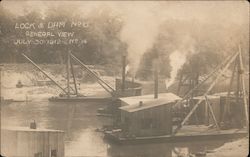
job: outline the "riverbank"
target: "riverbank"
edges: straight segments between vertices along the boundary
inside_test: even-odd
[[[47,78],[39,71],[29,64],[5,64],[2,73],[2,96],[6,99],[23,100],[27,100],[38,101],[42,99],[46,99],[52,96],[57,96],[62,93],[61,89],[56,86]],[[77,87],[80,94],[87,96],[100,96],[98,95],[104,96],[108,94],[96,81],[89,77],[87,73],[76,66],[75,70],[77,75],[76,80],[77,78]],[[39,65],[43,69],[63,88],[66,88],[66,84],[67,84],[66,80],[67,76],[65,71],[65,67],[60,65],[52,65]],[[108,83],[114,87],[115,81],[114,76],[110,75],[110,71],[106,72],[107,70],[103,68],[89,66]],[[16,88],[16,84],[20,81],[24,87],[20,88]],[[46,84],[46,80],[49,84]]]
[[[214,153],[211,153],[207,154],[207,157],[247,157],[249,153],[249,137],[245,137],[245,138],[240,139],[232,142],[226,143],[222,146],[216,149]]]

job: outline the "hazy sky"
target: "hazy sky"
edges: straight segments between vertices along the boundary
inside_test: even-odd
[[[39,11],[44,14],[49,7],[53,7],[57,9],[58,13],[71,14],[78,14],[83,17],[94,9],[99,12],[93,12],[95,16],[99,14],[101,15],[102,6],[108,7],[113,13],[121,15],[124,25],[120,33],[120,39],[128,44],[128,59],[130,60],[131,70],[134,74],[138,68],[140,60],[144,53],[151,48],[156,40],[157,36],[161,33],[159,27],[164,21],[173,19],[186,20],[188,21],[193,20],[197,20],[201,23],[209,24],[216,28],[207,34],[214,34],[214,36],[207,36],[213,40],[216,38],[223,39],[217,34],[217,24],[228,27],[237,27],[240,25],[249,26],[249,3],[245,1],[5,1],[0,5],[2,5],[17,16],[22,15],[28,11]],[[181,55],[183,58],[183,62],[180,62],[179,66],[171,65],[173,67],[181,67],[184,63],[186,59],[186,54],[183,52],[195,52],[192,38],[185,38],[185,34],[182,34],[181,37],[183,41],[177,49],[172,54],[179,62]],[[200,25],[200,28],[202,32],[208,33]],[[229,32],[223,35],[226,40]],[[249,29],[244,29],[245,33],[249,33]],[[177,68],[174,74],[176,76],[178,68]],[[172,62],[177,64],[177,61]]]
[[[140,8],[150,8],[150,10],[157,12],[161,16],[172,18],[183,19],[198,19],[206,21],[214,20],[212,21],[217,22],[224,22],[228,21],[230,22],[241,23],[249,19],[249,3],[245,1],[191,1],[179,1],[169,1],[171,2],[159,1],[155,2],[149,1],[96,1],[90,2],[92,1],[3,1],[1,4],[12,12],[18,15],[22,15],[24,12],[24,10],[38,10],[43,12],[46,11],[47,6],[53,6],[62,8],[61,10],[77,8],[84,12],[88,12],[94,8],[104,5],[111,7],[117,11],[121,11],[126,14],[125,10],[131,12],[130,8],[135,8],[132,11]],[[147,12],[147,9],[143,10]]]

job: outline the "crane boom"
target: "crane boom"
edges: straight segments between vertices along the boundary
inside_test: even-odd
[[[44,71],[35,63],[27,56],[23,53],[22,52],[22,56],[23,56],[33,65],[40,71],[48,78],[57,86],[66,94],[68,94],[67,91],[54,80]]]
[[[97,78],[97,81],[106,91],[112,95],[114,94],[115,90],[108,84],[102,79],[98,76],[90,69],[82,62],[76,57],[71,53],[70,52],[71,57],[77,62],[78,62],[81,66],[82,67],[86,70],[87,70],[89,74],[91,74],[96,80]],[[105,85],[106,87],[103,86]]]

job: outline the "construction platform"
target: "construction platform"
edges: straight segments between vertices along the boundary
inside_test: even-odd
[[[121,132],[119,132],[105,131],[105,139],[118,144],[132,144],[149,143],[156,142],[154,143],[167,142],[179,142],[201,140],[209,140],[228,139],[232,139],[239,138],[247,136],[249,134],[246,128],[239,129],[219,130],[215,129],[217,128],[212,128],[212,129],[207,126],[196,126],[194,125],[190,126],[186,125],[188,126],[183,126],[181,130],[177,133],[174,135],[169,135],[149,136],[144,137],[126,136],[126,137],[121,135]]]

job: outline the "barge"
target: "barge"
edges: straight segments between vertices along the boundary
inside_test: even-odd
[[[136,144],[147,143],[151,143],[156,142],[154,143],[167,142],[182,142],[186,141],[187,142],[191,140],[193,141],[206,140],[230,139],[235,139],[245,137],[249,135],[247,130],[246,128],[238,129],[221,130],[219,131],[216,129],[212,129],[206,126],[199,126],[193,125],[191,126],[186,126],[182,128],[184,129],[174,135],[170,134],[170,135],[147,136],[124,136],[120,133],[122,132],[105,131],[104,134],[104,138],[117,144]]]
[[[126,81],[125,77],[126,73],[126,58],[124,55],[122,58],[123,63],[122,70],[122,80],[120,79],[116,79],[115,88],[115,89],[109,84],[99,76],[96,73],[96,72],[91,69],[75,56],[71,53],[69,52],[67,53],[66,72],[67,77],[66,82],[67,82],[66,87],[61,86],[58,82],[51,77],[27,56],[24,54],[22,54],[26,59],[40,71],[54,84],[63,92],[57,96],[55,96],[51,97],[47,100],[55,102],[63,102],[61,101],[71,102],[112,102],[112,100],[115,100],[120,97],[141,95],[141,84],[137,83],[133,81]],[[79,92],[77,86],[77,81],[75,77],[73,61],[74,61],[80,66],[82,70],[86,71],[90,77],[98,83],[109,95],[110,96],[86,96],[80,93]]]
[[[158,93],[158,72],[156,67],[155,74],[155,87],[154,94],[133,97],[119,98],[120,102],[119,113],[115,120],[115,124],[112,129],[104,131],[105,138],[111,141],[122,144],[131,143],[136,143],[159,142],[166,141],[171,142],[200,140],[227,139],[237,138],[247,136],[249,135],[249,117],[248,113],[249,107],[249,99],[246,94],[246,90],[243,76],[244,72],[240,50],[236,53],[229,57],[205,78],[185,94],[182,98],[172,93]],[[211,94],[211,91],[217,82],[234,60],[236,65],[233,70],[229,88],[226,96],[219,96],[215,94]],[[208,79],[213,79],[203,94],[199,95],[195,95],[195,90],[199,89]],[[235,73],[238,77],[236,85],[236,91],[231,91]]]

